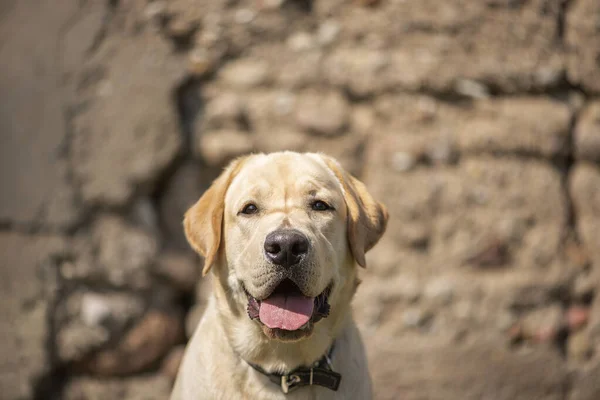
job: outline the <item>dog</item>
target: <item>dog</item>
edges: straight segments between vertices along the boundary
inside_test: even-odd
[[[366,267],[365,253],[376,244],[386,229],[388,214],[385,206],[374,200],[363,184],[344,170],[336,160],[326,155],[313,153],[280,152],[268,154],[254,154],[234,160],[185,214],[184,227],[187,239],[194,250],[204,257],[203,276],[211,273],[213,289],[204,314],[186,349],[171,395],[172,400],[226,399],[371,399],[371,384],[364,347],[351,313],[350,302],[358,285],[357,266]]]

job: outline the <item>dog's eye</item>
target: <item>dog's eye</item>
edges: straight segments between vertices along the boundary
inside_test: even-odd
[[[323,201],[319,200],[317,200],[311,204],[312,209],[316,211],[322,211],[331,210],[329,209],[333,208]]]
[[[245,205],[241,211],[240,212],[240,213],[249,215],[258,212],[258,209],[256,205],[252,203],[248,203],[250,204]]]

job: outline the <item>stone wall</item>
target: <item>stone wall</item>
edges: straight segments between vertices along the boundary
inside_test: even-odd
[[[195,201],[228,160],[245,152],[287,150],[330,152],[390,207],[389,232],[371,254],[353,305],[366,342],[377,399],[594,400],[600,398],[600,218],[600,2],[593,0],[404,1],[400,0],[8,0],[0,4],[0,279],[2,291],[0,334],[0,392],[5,399],[166,399],[186,340],[201,315],[207,295],[207,283],[199,279],[198,261],[187,245],[181,229],[182,213]]]

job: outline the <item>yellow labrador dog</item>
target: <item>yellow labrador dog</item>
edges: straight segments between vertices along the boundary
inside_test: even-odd
[[[358,283],[356,264],[365,267],[365,253],[375,245],[384,232],[388,218],[385,207],[373,199],[363,184],[344,171],[334,159],[321,154],[283,152],[248,156],[233,161],[184,217],[185,233],[192,247],[205,257],[203,274],[212,273],[213,291],[205,313],[188,346],[170,400],[229,399],[371,399],[371,385],[364,349],[350,310],[350,303]]]

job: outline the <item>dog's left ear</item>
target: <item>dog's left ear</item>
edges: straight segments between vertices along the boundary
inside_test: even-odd
[[[379,240],[385,231],[388,219],[388,212],[386,207],[382,204],[374,200],[364,184],[343,169],[336,160],[328,156],[321,155],[325,162],[334,173],[340,182],[344,190],[345,200],[348,212],[348,222],[347,226],[349,243],[353,255],[357,263],[362,267],[366,267],[366,262],[365,255]]]
[[[242,158],[233,161],[212,184],[209,188],[193,206],[185,213],[184,222],[184,229],[186,237],[192,248],[204,257],[204,265],[202,273],[204,277],[215,262],[218,254],[222,235],[222,228],[225,204],[225,196],[230,183],[237,174],[246,159]]]

